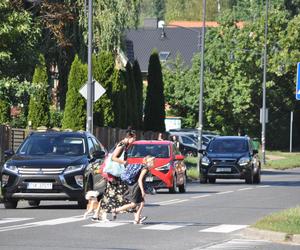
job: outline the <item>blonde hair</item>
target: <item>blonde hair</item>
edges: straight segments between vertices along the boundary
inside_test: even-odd
[[[152,155],[147,155],[147,156],[143,158],[143,164],[148,165],[149,163],[154,161],[155,157],[151,156]]]

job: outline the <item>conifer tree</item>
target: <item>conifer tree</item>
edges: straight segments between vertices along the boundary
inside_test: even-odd
[[[116,115],[118,107],[118,103],[113,102],[116,91],[117,93],[121,88],[120,85],[119,76],[118,72],[115,68],[115,62],[114,55],[110,52],[106,51],[102,51],[102,52],[93,58],[93,75],[94,79],[98,81],[106,91],[103,96],[102,96],[95,102],[94,109],[94,125],[97,126],[112,126],[112,127],[116,126],[117,118],[116,120]]]
[[[66,97],[66,102],[63,119],[62,124],[63,129],[81,130],[85,130],[86,124],[86,102],[79,92],[81,86],[85,84],[87,80],[87,65],[83,64],[80,60],[77,55],[76,55],[74,60],[72,64],[68,79],[68,89]]]
[[[130,63],[128,62],[126,65],[126,82],[127,90],[126,88],[127,100],[127,115],[128,119],[127,122],[127,126],[131,126],[131,127],[136,129],[138,125],[137,120],[137,97],[135,81],[132,67]]]
[[[36,89],[31,95],[30,99],[28,117],[28,121],[31,121],[31,125],[34,129],[40,126],[44,126],[48,127],[50,123],[50,111],[49,107],[50,105],[49,96],[49,92],[48,77],[45,62],[44,56],[40,54],[39,59],[39,64],[36,66],[33,77],[32,84],[35,85]]]
[[[0,124],[4,124],[10,121],[10,105],[8,101],[4,100],[0,100]]]
[[[137,128],[141,129],[142,128],[143,112],[143,83],[142,76],[139,64],[137,60],[135,60],[133,66],[133,71],[135,82],[136,91],[137,101]]]
[[[164,124],[165,116],[165,104],[164,89],[161,66],[157,50],[156,52],[155,50],[150,57],[148,69],[148,83],[146,96],[145,107],[144,130],[158,131],[162,132],[165,131],[165,122]]]

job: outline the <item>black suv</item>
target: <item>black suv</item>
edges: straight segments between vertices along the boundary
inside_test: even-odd
[[[246,136],[245,137],[239,136],[219,136],[212,139],[205,150],[199,150],[202,155],[200,165],[200,170],[201,176],[200,183],[207,183],[207,179],[211,183],[215,183],[217,178],[224,179],[245,179],[246,184],[260,183],[261,179],[260,172],[261,174],[261,164],[258,155],[258,151],[254,149],[250,138]]]
[[[79,207],[86,207],[85,193],[89,190],[97,190],[103,193],[105,186],[105,181],[100,174],[94,174],[95,170],[103,161],[107,153],[106,149],[102,145],[93,135],[87,132],[55,132],[33,132],[23,142],[15,153],[11,150],[4,153],[8,159],[3,166],[1,171],[2,189],[3,200],[5,208],[16,208],[19,200],[28,200],[30,206],[38,206],[41,200],[74,200],[78,202]]]

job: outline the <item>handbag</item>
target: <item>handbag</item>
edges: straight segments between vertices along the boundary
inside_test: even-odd
[[[112,155],[111,153],[108,157],[104,167],[103,170],[104,173],[107,173],[116,177],[120,177],[123,172],[125,172],[125,168],[124,164],[119,164],[121,163],[116,162],[111,159]],[[124,157],[124,152],[123,152],[120,157],[120,159],[123,159]]]

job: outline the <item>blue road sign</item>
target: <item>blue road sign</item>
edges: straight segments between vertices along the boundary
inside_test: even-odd
[[[297,75],[296,90],[296,99],[299,100],[300,100],[300,62],[298,62],[297,65]]]

